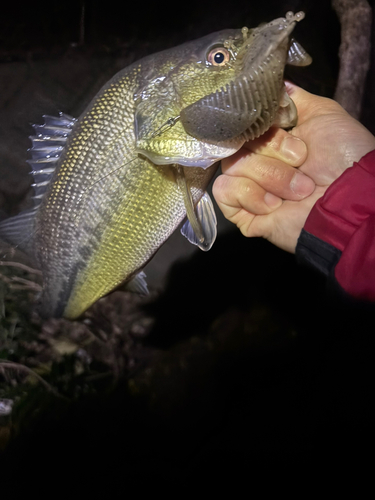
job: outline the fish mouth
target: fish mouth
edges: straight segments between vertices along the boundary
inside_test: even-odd
[[[180,115],[181,122],[186,132],[199,140],[217,143],[230,140],[242,134],[247,141],[260,136],[272,125],[278,110],[284,84],[283,79],[284,67],[286,63],[290,33],[292,32],[298,19],[293,18],[288,19],[280,18],[261,28],[256,28],[254,38],[243,44],[238,56],[239,76],[221,88],[181,110]],[[273,41],[268,43],[268,37]]]

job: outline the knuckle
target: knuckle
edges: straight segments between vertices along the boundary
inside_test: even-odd
[[[257,171],[258,171],[259,179],[265,182],[277,183],[282,182],[285,176],[285,173],[272,159],[269,158],[265,159],[261,159],[258,164]]]

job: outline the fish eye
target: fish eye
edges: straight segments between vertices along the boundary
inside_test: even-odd
[[[207,61],[211,64],[215,66],[224,66],[230,60],[230,56],[229,52],[226,48],[222,47],[216,47],[210,51],[207,57]]]

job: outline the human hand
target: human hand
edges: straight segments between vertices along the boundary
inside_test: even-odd
[[[298,238],[308,215],[315,203],[324,193],[331,183],[363,156],[375,148],[375,138],[368,130],[352,117],[336,101],[311,94],[294,85],[287,83],[287,90],[297,106],[298,114],[298,125],[288,133],[281,129],[272,128],[260,138],[245,144],[243,148],[234,155],[222,161],[222,174],[216,180],[213,187],[213,195],[226,218],[236,224],[244,235],[250,237],[263,237],[285,250],[294,252]]]

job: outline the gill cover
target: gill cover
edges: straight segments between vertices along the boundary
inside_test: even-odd
[[[141,76],[140,84],[134,95],[134,128],[136,151],[158,165],[178,164],[183,166],[207,168],[219,160],[236,152],[244,142],[242,137],[217,144],[208,143],[200,140],[187,133],[180,120],[180,110],[195,102],[235,77],[233,70],[229,70],[230,76],[226,67],[223,71],[212,71],[206,61],[207,51],[213,46],[222,46],[227,38],[241,37],[241,30],[224,30],[158,54],[154,58],[151,71],[147,73],[145,78]]]

